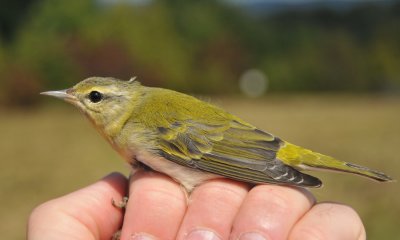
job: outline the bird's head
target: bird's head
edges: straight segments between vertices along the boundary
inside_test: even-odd
[[[128,81],[123,81],[118,79],[107,77],[90,77],[80,82],[71,88],[63,90],[42,92],[41,94],[52,96],[62,99],[76,106],[95,124],[95,126],[103,130],[113,124],[118,124],[118,120],[131,112],[135,105],[139,101],[141,94],[141,84],[133,78]]]

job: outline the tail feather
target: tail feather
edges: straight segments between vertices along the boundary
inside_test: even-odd
[[[355,174],[370,178],[379,181],[384,182],[393,180],[392,178],[383,173],[363,166],[338,160],[329,156],[323,155],[318,153],[314,153],[320,160],[315,162],[311,162],[305,161],[304,164],[313,168],[326,169],[336,171],[346,172]]]
[[[338,160],[332,157],[311,151],[289,143],[287,143],[283,148],[279,150],[278,154],[278,158],[282,159],[286,164],[306,170],[307,169],[324,169],[336,171],[352,173],[373,179],[379,181],[384,182],[389,181],[393,181],[393,179],[385,174],[381,172],[359,165]]]
[[[344,171],[356,174],[370,178],[381,182],[392,181],[393,181],[393,179],[385,174],[385,173],[374,170],[366,167],[351,163],[343,162],[346,167],[348,167],[348,169],[345,169],[341,170]]]

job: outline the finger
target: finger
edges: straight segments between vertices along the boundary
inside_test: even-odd
[[[175,239],[180,224],[186,209],[186,196],[181,186],[170,178],[160,173],[139,171],[131,178],[129,198],[127,205],[125,217],[121,234],[121,239],[151,239],[155,238],[162,239]]]
[[[357,213],[351,208],[345,205],[330,203],[321,203],[314,206],[309,212],[305,214],[295,226],[291,232],[290,237],[291,240],[309,239],[317,240],[321,239],[332,240],[362,240],[366,239],[366,235],[364,227]]]
[[[224,179],[219,179],[206,182],[196,188],[190,197],[188,208],[181,226],[177,239],[207,239],[211,240],[222,239],[228,239],[231,229],[233,220],[248,191],[248,187],[244,184]]]
[[[101,180],[87,187],[59,198],[52,200],[41,205],[34,209],[30,216],[28,224],[27,238],[31,240],[36,240],[57,239],[61,240],[66,239],[108,239],[120,228],[123,216],[122,211],[111,205],[111,199],[121,199],[125,194],[128,183],[126,178],[121,173],[112,173]]]
[[[275,185],[260,185],[253,188],[246,197],[234,221],[231,239],[255,239],[259,240],[264,239],[287,239],[290,230],[294,224],[303,214],[309,210],[315,201],[313,197],[307,190],[299,188],[279,186]]]

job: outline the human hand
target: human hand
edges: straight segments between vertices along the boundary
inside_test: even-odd
[[[121,240],[128,239],[144,240],[151,239],[204,239],[208,240],[221,239],[240,239],[244,240],[281,239],[346,239],[357,240],[366,239],[364,227],[357,213],[350,207],[334,203],[315,203],[314,197],[305,189],[272,185],[259,185],[251,189],[245,184],[225,179],[213,180],[205,183],[195,189],[188,200],[180,185],[162,174],[150,172],[138,172],[131,178],[130,183],[122,174],[114,173],[87,187],[59,198],[44,203],[34,210],[29,218],[27,240],[68,239],[111,239],[112,234],[122,227]],[[120,200],[126,193],[129,185],[130,196],[125,213],[111,204],[111,199]]]

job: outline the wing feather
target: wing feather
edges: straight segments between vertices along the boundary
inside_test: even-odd
[[[173,123],[167,128],[159,128],[160,155],[169,160],[182,165],[221,175],[229,178],[252,183],[276,183],[297,185],[304,186],[319,186],[321,183],[317,178],[304,174],[285,164],[276,157],[277,152],[284,143],[282,140],[245,123],[235,120],[219,124],[209,124],[188,120],[180,122]]]

